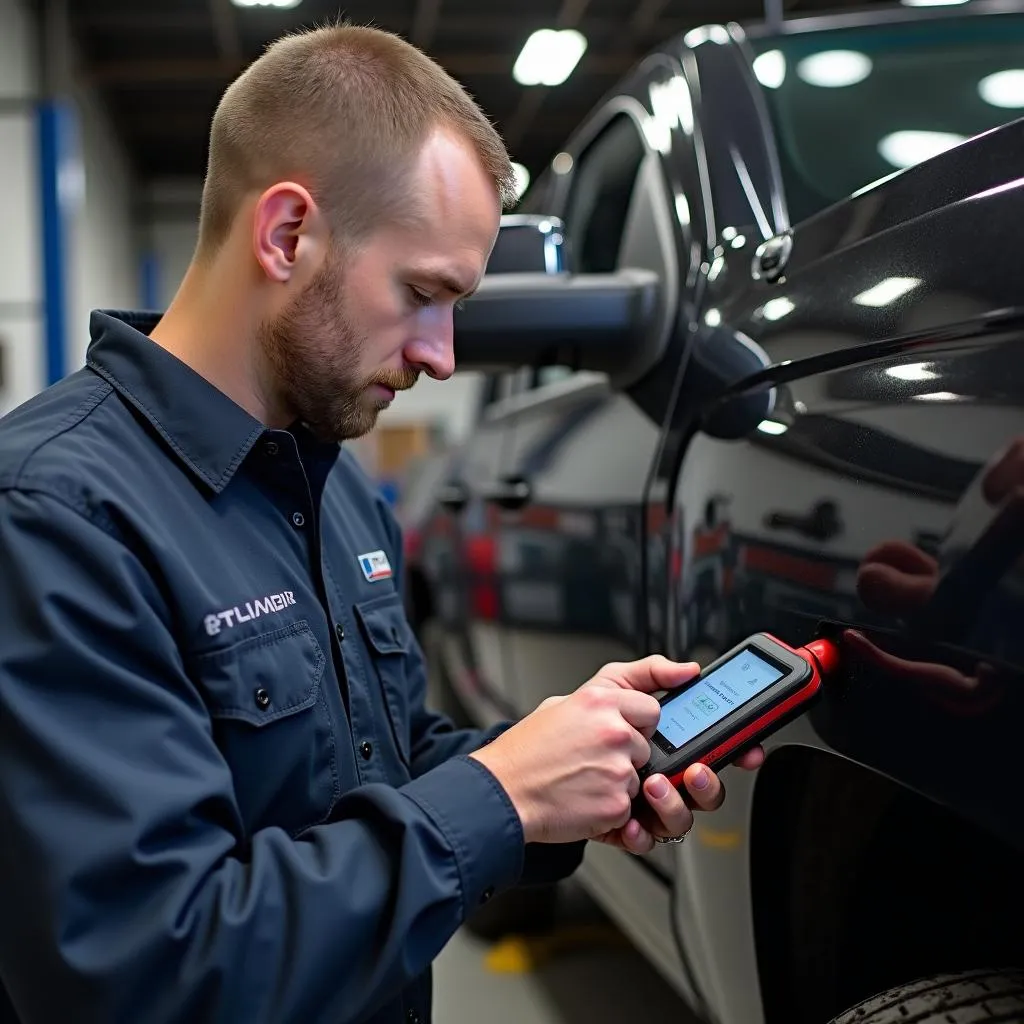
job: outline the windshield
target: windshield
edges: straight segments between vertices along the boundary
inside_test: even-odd
[[[752,40],[755,75],[761,83],[773,124],[791,223],[797,222],[881,178],[929,158],[977,134],[1024,115],[1024,15],[993,15],[964,17],[794,34],[790,36]]]

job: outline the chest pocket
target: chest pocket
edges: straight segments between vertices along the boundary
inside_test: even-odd
[[[393,593],[355,605],[380,684],[396,746],[407,769],[410,760],[411,732],[408,692],[408,660],[412,653],[411,639],[401,595]]]
[[[205,695],[213,722],[215,740],[230,765],[246,834],[274,824],[294,835],[326,817],[339,792],[334,733],[330,713],[321,691],[326,662],[322,648],[306,621],[301,621],[280,629],[242,640],[227,647],[195,655],[189,660],[193,676]]]

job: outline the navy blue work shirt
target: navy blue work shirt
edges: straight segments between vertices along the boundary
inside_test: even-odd
[[[27,1024],[192,1024],[196,1022],[412,1024],[430,1019],[430,963],[470,912],[490,895],[518,883],[563,878],[579,864],[583,846],[526,846],[516,811],[494,776],[466,754],[496,735],[459,730],[424,706],[424,662],[402,609],[400,533],[386,504],[349,454],[303,430],[269,430],[147,336],[157,317],[95,312],[86,366],[0,420],[0,1010]]]

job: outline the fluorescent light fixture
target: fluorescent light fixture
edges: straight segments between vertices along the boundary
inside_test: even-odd
[[[937,6],[953,6],[962,4],[968,2],[968,0],[900,0],[906,6],[916,7]]]
[[[781,319],[790,313],[795,309],[795,304],[785,296],[781,296],[768,301],[763,305],[762,314],[765,319],[769,321],[776,321]]]
[[[721,312],[716,307],[708,310],[704,317],[704,321],[708,326],[715,327],[719,326],[721,324],[722,320]]]
[[[266,8],[289,9],[297,6],[302,0],[232,0],[235,6],[246,8]]]
[[[746,237],[741,234],[735,237],[731,243],[733,249],[742,249],[746,244]]]
[[[763,420],[758,426],[758,430],[766,434],[776,436],[784,434],[789,429],[788,425],[772,420]]]
[[[853,302],[865,306],[879,308],[890,304],[911,291],[922,283],[921,279],[905,277],[891,277],[882,280],[878,284],[854,297]]]
[[[961,400],[963,396],[950,392],[932,392],[913,396],[915,400],[925,401],[948,402]]]
[[[966,136],[953,133],[934,131],[907,130],[895,132],[883,138],[878,145],[878,151],[885,160],[897,168],[908,168],[937,156],[966,141]]]
[[[516,190],[516,199],[520,198],[525,192],[529,185],[531,178],[529,171],[523,164],[516,162],[512,162],[512,168],[514,173]]]
[[[872,61],[866,54],[851,50],[829,50],[810,55],[798,63],[797,68],[797,75],[810,85],[826,88],[838,88],[852,86],[866,79],[872,71]]]
[[[978,90],[982,99],[989,104],[998,108],[1011,109],[1024,107],[1024,69],[1008,69],[988,76],[979,82]]]
[[[777,89],[784,83],[787,69],[785,55],[778,49],[764,52],[754,59],[752,67],[755,77],[766,88]]]
[[[587,40],[579,31],[572,29],[559,30],[541,29],[534,32],[527,40],[513,67],[513,76],[518,83],[525,86],[556,86],[562,84],[572,73],[587,48]]]
[[[897,379],[915,382],[938,378],[938,374],[929,368],[929,363],[912,363],[887,369],[886,374]]]

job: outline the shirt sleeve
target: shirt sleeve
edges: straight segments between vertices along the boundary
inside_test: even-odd
[[[518,816],[498,782],[478,762],[456,755],[401,788],[367,785],[341,798],[331,821],[294,838],[271,827],[242,842],[230,825],[239,819],[230,772],[216,745],[203,701],[184,670],[158,576],[116,522],[61,496],[26,490],[0,493],[0,906],[0,974],[20,1019],[28,1024],[66,1019],[85,1024],[183,1024],[200,1021],[360,1020],[422,972],[488,891],[514,885],[521,875],[525,848]]]

